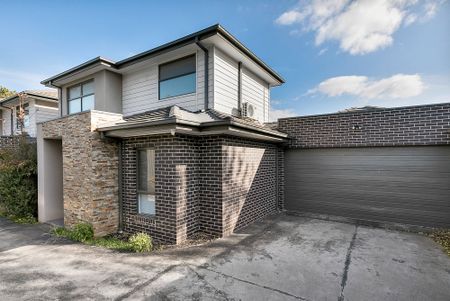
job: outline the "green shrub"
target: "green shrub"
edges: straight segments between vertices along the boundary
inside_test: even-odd
[[[90,245],[121,251],[145,252],[149,252],[153,250],[152,239],[148,234],[142,233],[138,233],[131,236],[127,241],[111,236],[96,238],[93,237],[93,229],[91,225],[86,223],[79,223],[72,228],[74,229],[69,229],[62,227],[56,227],[52,229],[52,234],[59,237],[63,237]]]
[[[92,240],[94,236],[94,231],[92,225],[91,225],[87,223],[79,223],[74,226],[74,227],[71,232],[71,239],[72,239],[76,241],[85,242],[89,240]]]
[[[120,251],[133,251],[129,242],[116,238],[109,236],[105,237],[99,238],[93,240],[89,242],[89,244],[97,246]]]
[[[63,227],[56,227],[51,230],[51,231],[55,236],[69,238],[70,240],[71,236],[71,230],[67,229]]]
[[[15,223],[22,224],[34,224],[38,223],[35,217],[30,215],[29,216],[15,217],[11,217],[11,218]]]
[[[83,243],[91,241],[94,237],[94,233],[92,225],[83,222],[77,224],[72,228],[74,229],[69,229],[62,227],[57,227],[52,229],[52,233],[57,236],[61,237],[65,237],[75,241],[83,242]]]
[[[450,255],[450,229],[438,229],[428,235],[434,240],[434,241],[441,245],[449,257]]]
[[[129,238],[129,242],[133,251],[141,253],[142,252],[149,252],[151,251],[153,246],[151,237],[147,234],[145,233],[136,233]]]
[[[16,218],[33,217],[37,217],[37,166],[36,145],[33,143],[28,143],[25,137],[21,137],[18,148],[14,149],[0,150],[0,206],[4,215]]]

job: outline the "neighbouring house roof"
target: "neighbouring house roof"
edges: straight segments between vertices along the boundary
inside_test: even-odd
[[[179,133],[200,136],[204,135],[225,134],[271,141],[283,141],[287,135],[258,122],[259,121],[249,118],[242,118],[223,113],[210,109],[206,111],[192,112],[181,108],[177,106],[173,106],[142,113],[123,118],[123,120],[99,127],[97,130],[103,133],[107,136],[121,138],[143,136],[168,133]]]
[[[58,94],[56,90],[52,89],[46,89],[44,90],[25,90],[19,93],[15,93],[15,94],[9,97],[0,100],[0,105],[3,105],[9,102],[13,101],[18,97],[20,93],[27,95],[29,97],[37,98],[52,102],[58,102]]]
[[[148,58],[156,56],[175,49],[181,47],[198,42],[214,35],[219,35],[238,49],[269,74],[281,84],[285,82],[283,78],[276,72],[272,69],[251,51],[219,24],[217,24],[194,33],[152,49],[117,62],[99,56],[95,58],[42,81],[41,83],[47,86],[53,86],[52,82],[69,75],[98,65],[102,65],[113,70],[118,70],[135,63],[140,62]]]

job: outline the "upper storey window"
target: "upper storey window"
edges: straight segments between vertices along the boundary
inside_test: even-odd
[[[68,95],[68,109],[69,114],[72,114],[93,109],[94,109],[94,103],[95,99],[94,92],[94,81],[89,81],[69,88]]]
[[[163,64],[159,66],[159,99],[163,99],[187,94],[196,93],[196,63],[195,54],[178,60]]]

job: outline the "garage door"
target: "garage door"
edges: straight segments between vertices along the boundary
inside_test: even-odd
[[[450,227],[450,146],[429,146],[427,147],[385,147],[299,150],[287,150],[285,160],[285,205],[287,210],[342,216],[356,219],[381,222],[391,222],[415,225],[439,227]]]

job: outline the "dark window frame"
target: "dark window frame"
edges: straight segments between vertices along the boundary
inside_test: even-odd
[[[70,115],[79,113],[87,111],[88,110],[83,110],[83,98],[94,95],[94,104],[95,102],[95,83],[94,79],[90,79],[76,84],[69,87],[67,87],[67,106],[68,104],[67,110],[67,114]],[[76,99],[80,99],[81,110],[76,112],[70,112],[70,102]],[[89,83],[92,82],[94,87],[93,92],[85,95],[83,95],[83,85]],[[70,94],[70,90],[79,86],[80,88],[80,95],[79,97],[71,98]]]
[[[157,180],[156,173],[156,148],[154,147],[141,147],[135,149],[136,153],[135,155],[136,161],[136,202],[137,206],[136,210],[137,214],[142,215],[149,217],[155,217],[156,215],[156,178]],[[148,191],[144,190],[140,190],[139,179],[139,175],[140,171],[139,166],[139,152],[142,151],[146,151],[149,150],[153,150],[154,152],[154,157],[155,177],[154,175],[155,189],[154,194],[152,194]],[[152,214],[140,212],[140,202],[139,198],[140,194],[152,195],[154,196],[155,208],[155,212]]]
[[[194,91],[167,97],[161,97],[161,82],[163,82],[174,79],[193,74],[197,74],[197,54],[195,53],[170,61],[166,62],[158,65],[158,100],[163,100],[182,96],[196,93],[197,91],[197,75],[195,78],[195,87]],[[162,80],[160,80],[161,74],[161,67],[174,63],[178,61],[186,59],[192,57],[194,57],[195,63],[195,71],[193,72],[184,73],[180,75],[175,76]]]

